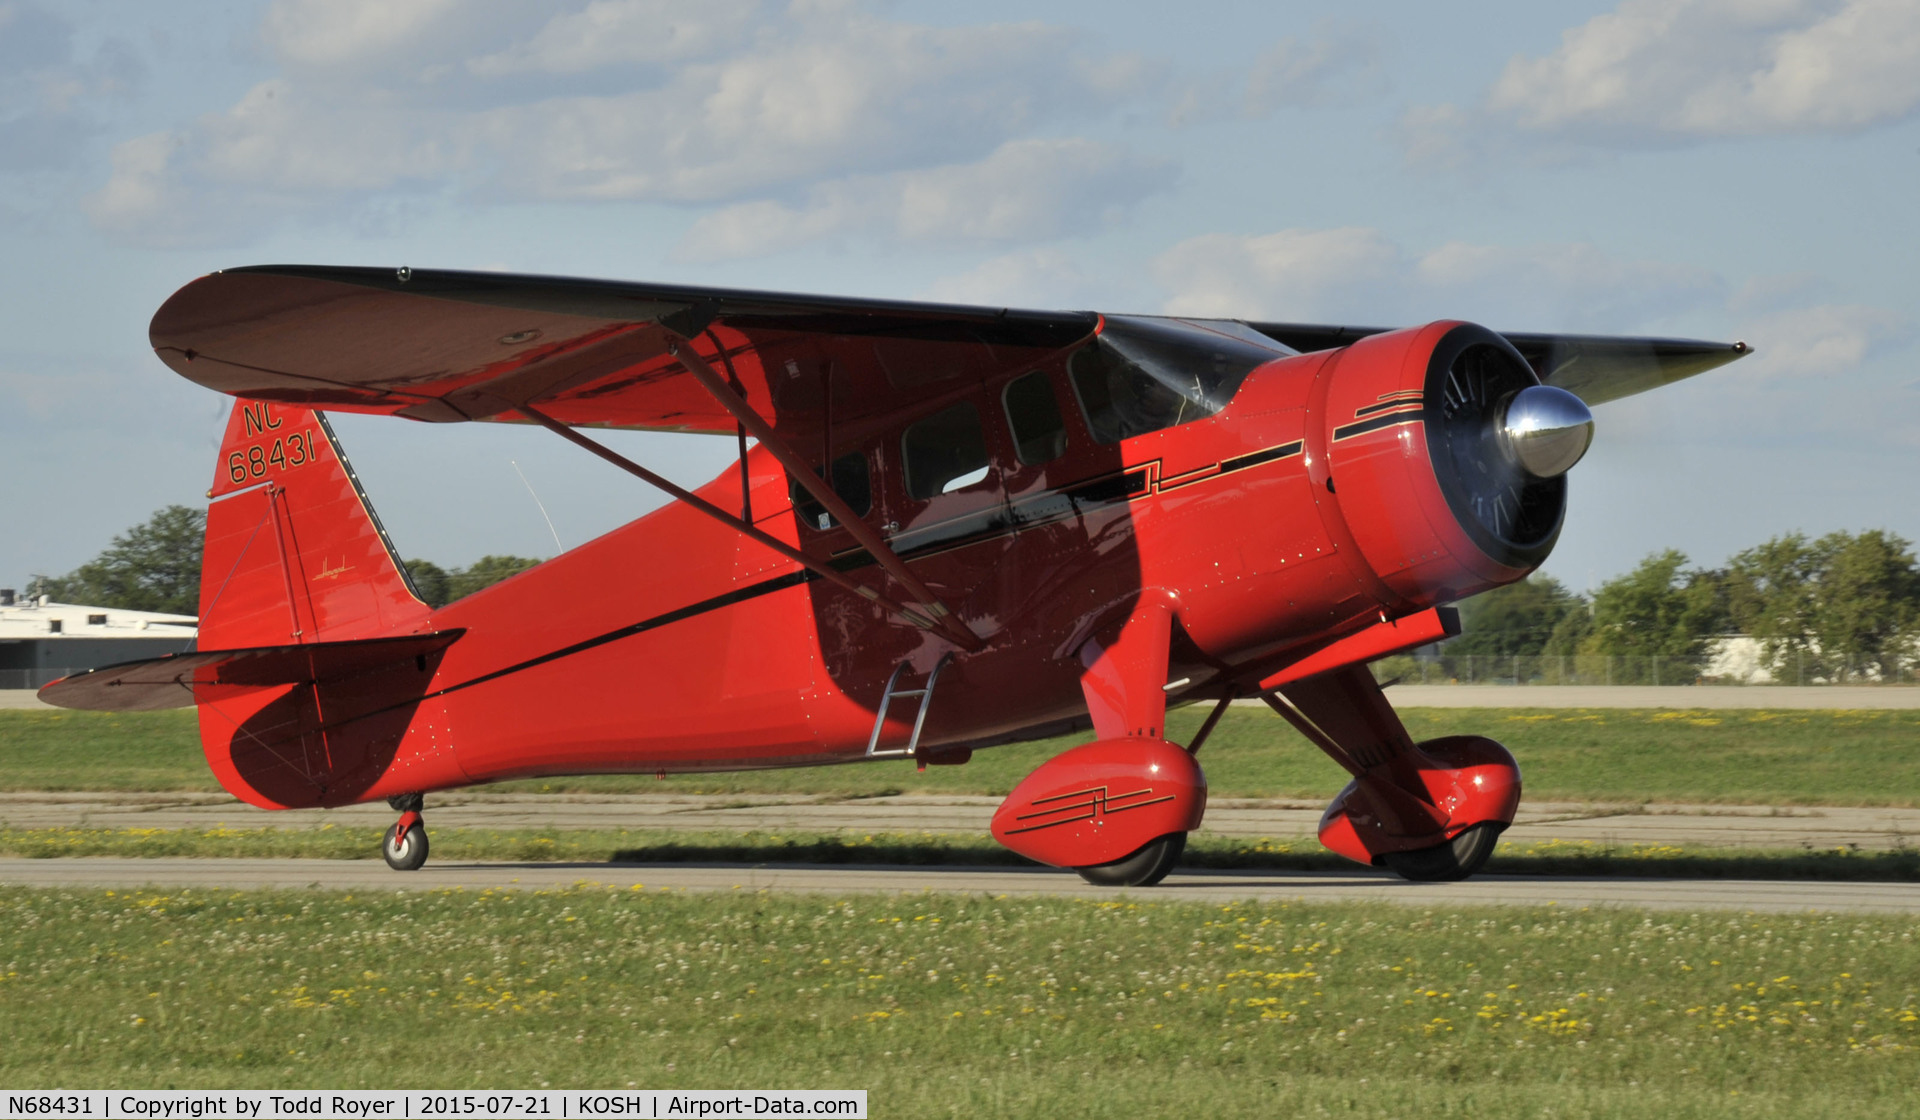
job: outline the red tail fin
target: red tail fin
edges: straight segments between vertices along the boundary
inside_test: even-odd
[[[429,611],[415,593],[323,416],[309,409],[241,399],[230,416],[212,489],[202,570],[199,648],[228,649],[379,637],[425,629]]]
[[[423,789],[458,776],[448,751],[402,757],[401,748],[417,718],[434,721],[438,708],[420,713],[445,641],[394,659],[390,642],[366,641],[428,632],[430,610],[417,598],[323,416],[306,408],[240,399],[230,417],[212,490],[202,573],[199,649],[240,652],[219,666],[214,684],[193,678],[205,755],[220,784],[240,798],[267,808],[343,804],[384,793]]]

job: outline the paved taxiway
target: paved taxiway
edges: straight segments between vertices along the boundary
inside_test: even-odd
[[[405,877],[374,861],[69,859],[0,861],[0,883],[224,889],[273,886],[351,889],[552,888],[581,883],[701,890],[902,891],[936,890],[1107,897],[1116,893],[1056,872],[1014,869],[562,864],[435,864]],[[1481,876],[1466,884],[1417,885],[1370,873],[1180,872],[1143,897],[1174,899],[1371,899],[1417,904],[1559,904],[1786,911],[1809,909],[1920,912],[1920,885]],[[985,833],[995,798],[910,796],[853,799],[665,795],[598,796],[503,794],[479,790],[433,796],[427,817],[433,828],[737,830]],[[1529,803],[1524,804],[1508,838],[1525,843],[1555,840],[1574,843],[1881,850],[1908,845],[1920,834],[1920,810],[1843,808]],[[0,793],[0,827],[194,828],[359,827],[375,838],[393,816],[384,806],[266,814],[218,794]],[[1606,688],[1401,686],[1393,696],[1403,706],[1920,708],[1920,689],[1828,688]],[[1240,837],[1311,836],[1322,808],[1318,803],[1216,799],[1209,808],[1205,832]]]
[[[1772,912],[1842,911],[1920,914],[1920,884],[1568,878],[1486,875],[1458,884],[1412,884],[1384,874],[1220,871],[1179,871],[1155,889],[1133,890],[1093,887],[1069,873],[1035,869],[956,867],[635,865],[490,863],[432,864],[415,873],[394,873],[377,861],[246,859],[76,859],[0,860],[0,883],[52,887],[234,890],[260,888],[355,890],[556,889],[580,886],[614,889],[910,894],[928,892],[1226,903],[1233,901],[1371,901],[1421,906],[1532,905]]]
[[[798,796],[592,795],[507,794],[467,791],[429,796],[427,818],[431,829],[466,828],[558,830],[603,829],[804,831],[850,833],[899,832],[986,833],[997,798],[909,795],[845,800]],[[1552,840],[1620,846],[1645,845],[1883,850],[1920,843],[1920,809],[1588,804],[1524,801],[1508,839],[1525,844]],[[394,814],[381,803],[330,810],[264,812],[215,794],[0,793],[0,828],[178,828],[359,828],[374,837],[390,823]],[[1309,836],[1315,833],[1324,804],[1304,801],[1266,801],[1219,798],[1210,802],[1203,832],[1244,838]]]

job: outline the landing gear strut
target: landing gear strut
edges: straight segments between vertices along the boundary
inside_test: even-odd
[[[1326,848],[1362,864],[1387,868],[1411,881],[1440,882],[1467,879],[1484,866],[1513,817],[1521,794],[1520,771],[1510,752],[1493,740],[1477,736],[1450,736],[1414,743],[1365,666],[1349,666],[1288,683],[1261,697],[1355,778],[1334,800],[1320,822],[1319,838]]]
[[[399,871],[414,871],[424,865],[430,851],[422,815],[423,795],[415,793],[388,798],[389,807],[403,814],[385,834],[382,846],[382,855],[389,867]]]

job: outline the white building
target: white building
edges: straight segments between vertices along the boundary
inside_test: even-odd
[[[197,619],[189,616],[50,602],[41,598],[23,598],[10,589],[0,589],[0,689],[35,688],[74,671],[180,652],[189,648],[197,634]]]

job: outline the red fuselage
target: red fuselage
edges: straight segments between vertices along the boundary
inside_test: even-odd
[[[870,432],[855,449],[869,460],[872,503],[867,517],[986,646],[964,653],[934,632],[913,627],[681,504],[672,504],[520,575],[433,613],[433,629],[466,631],[446,652],[386,775],[348,800],[519,777],[576,773],[720,770],[850,761],[866,754],[883,686],[898,665],[917,686],[944,655],[956,654],[931,699],[921,749],[992,744],[1087,723],[1076,649],[1085,637],[1152,594],[1169,600],[1176,618],[1168,691],[1173,702],[1213,697],[1356,630],[1521,577],[1533,563],[1486,554],[1445,498],[1427,442],[1427,417],[1436,412],[1429,357],[1452,323],[1370,337],[1345,350],[1280,358],[1251,371],[1221,412],[1108,444],[1095,440],[1063,356],[1042,369],[1065,421],[1065,453],[1038,466],[1022,464],[1003,399],[1011,377],[972,389],[993,466],[982,481],[920,500],[910,495],[901,462],[902,423]],[[843,528],[817,529],[797,515],[784,471],[759,447],[749,454],[752,519],[764,530],[815,555],[860,555]],[[699,492],[718,506],[740,506],[739,472],[730,471]],[[901,702],[881,734],[882,748],[905,742],[915,705]]]

